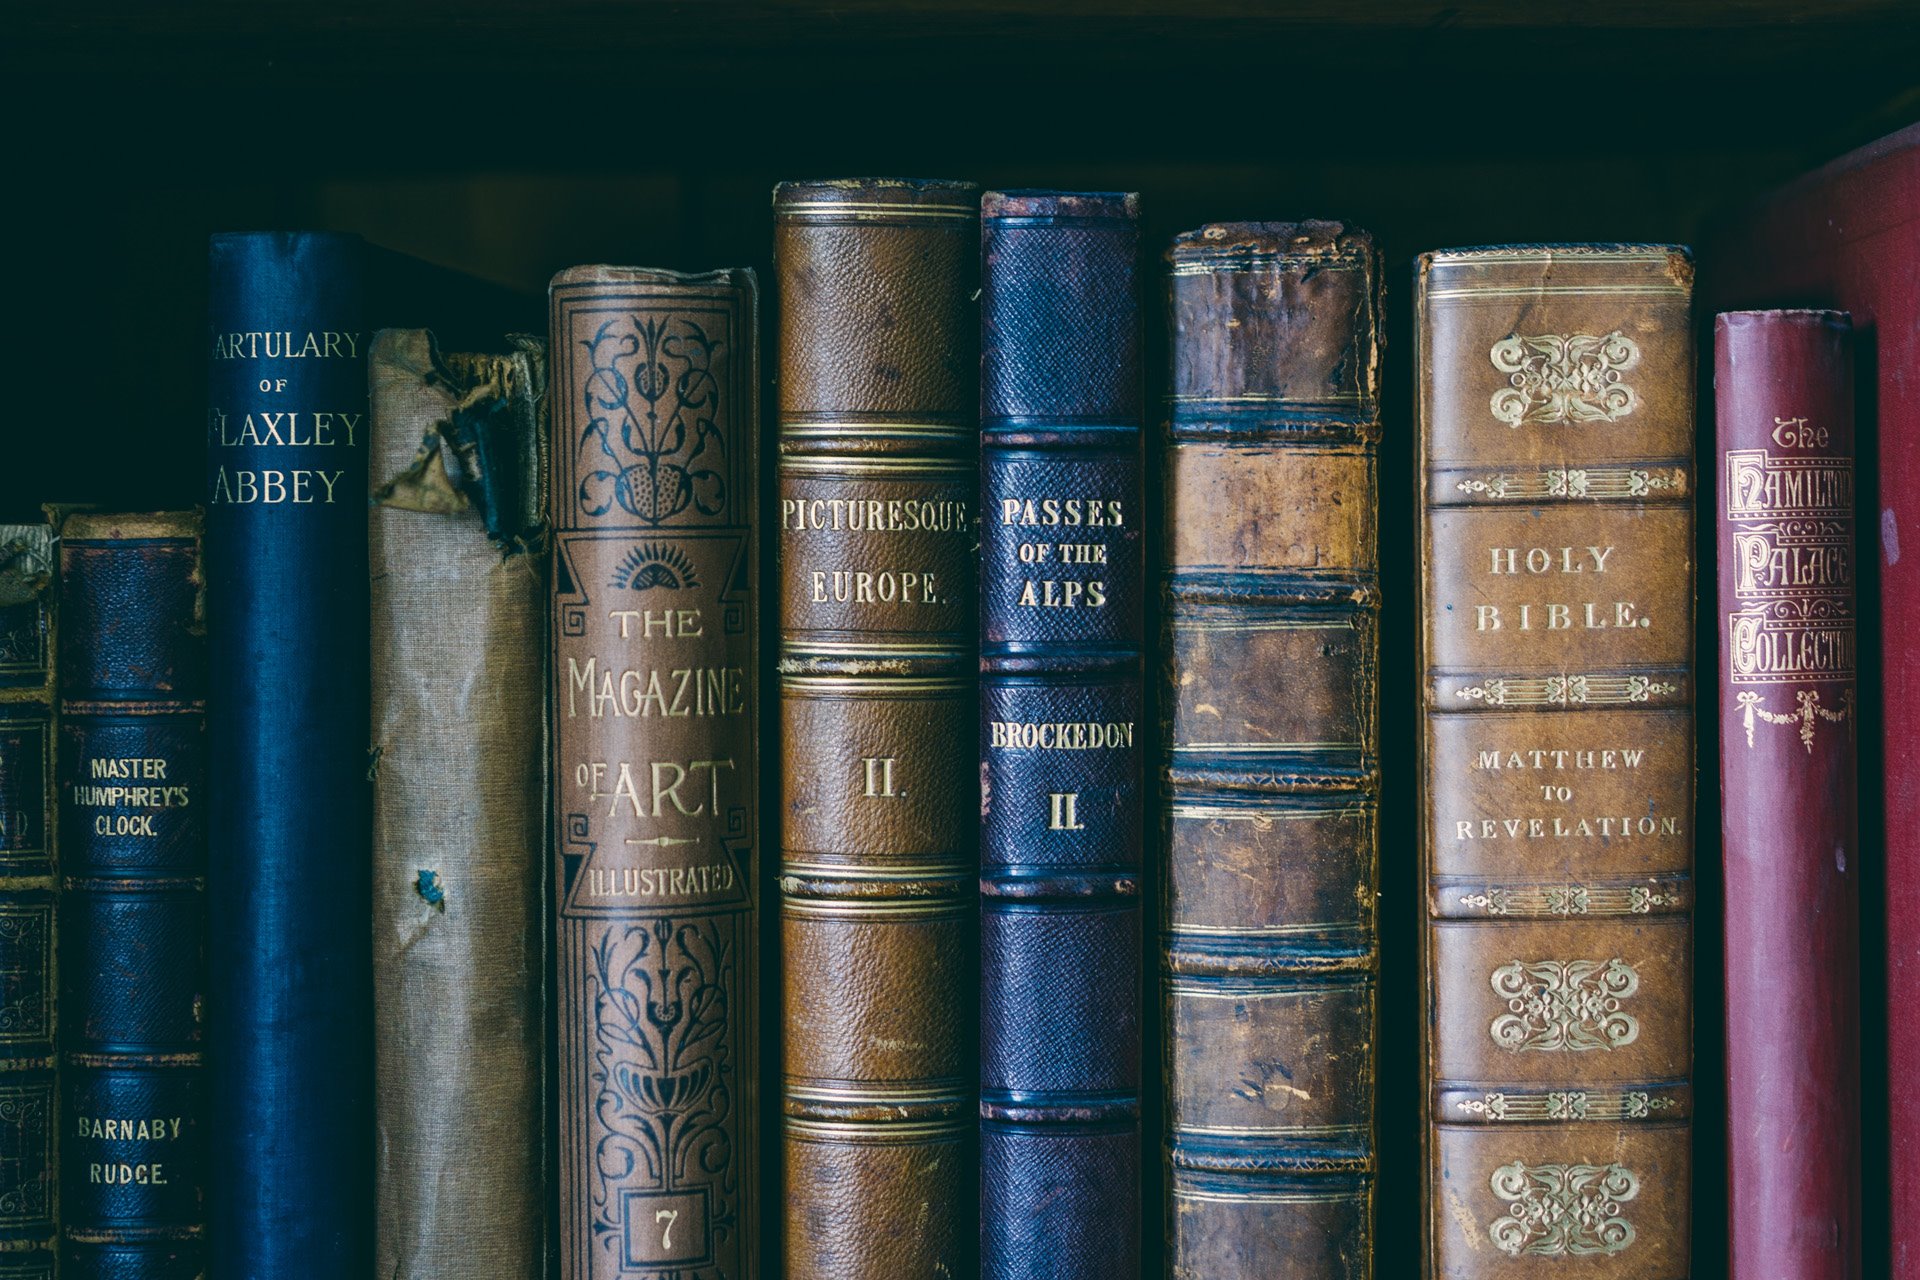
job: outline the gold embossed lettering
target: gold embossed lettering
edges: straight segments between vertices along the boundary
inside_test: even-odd
[[[1046,580],[1025,580],[1018,602],[1021,606],[1053,609],[1104,608],[1108,598],[1104,581]]]
[[[601,669],[593,656],[584,661],[568,655],[567,716],[574,719],[584,710],[588,718],[631,717],[697,718],[744,715],[746,711],[746,676],[744,668]]]
[[[231,469],[221,465],[216,470],[208,502],[218,505],[275,505],[289,502],[303,504],[317,502],[331,504],[336,501],[338,482],[345,471],[297,469],[290,471],[278,469]]]
[[[717,813],[720,808],[720,787],[721,769],[732,770],[735,763],[730,759],[720,760],[691,760],[684,765],[671,761],[655,761],[650,764],[651,782],[651,817],[663,817],[662,800],[670,801],[675,809],[683,816],[699,816],[709,812],[707,800],[697,800],[690,809],[679,793],[681,786],[702,769],[707,771],[711,792],[711,812]],[[626,775],[626,767],[623,763],[622,776]],[[672,778],[663,785],[663,778]]]
[[[786,498],[781,503],[781,528],[788,532],[824,531],[968,533],[972,528],[969,506],[965,501],[920,499],[822,499]]]
[[[358,358],[360,334],[355,332],[313,331],[303,333],[288,331],[240,331],[215,333],[212,340],[211,357],[218,360],[296,359],[305,358]]]
[[[1553,573],[1576,574],[1587,572],[1605,573],[1606,563],[1615,550],[1613,546],[1591,546],[1583,547],[1564,546],[1523,548],[1509,547],[1490,548],[1491,574],[1515,575],[1523,571],[1534,576]]]
[[[1134,726],[1132,722],[1019,722],[991,721],[989,737],[991,749],[1048,750],[1070,751],[1131,748],[1134,741]]]
[[[1086,828],[1077,820],[1077,792],[1048,792],[1049,806],[1048,830],[1080,831]]]
[[[640,638],[698,638],[704,634],[701,610],[692,609],[638,610],[608,610],[608,617],[619,624],[620,639],[632,639],[637,633]]]
[[[919,571],[878,571],[833,569],[812,571],[810,575],[811,596],[814,603],[931,605],[944,603],[937,591],[934,573]]]
[[[1771,437],[1776,444],[1784,448],[1814,448],[1823,449],[1828,447],[1830,436],[1827,428],[1810,426],[1806,417],[1784,418],[1776,417]]]
[[[1028,499],[1008,498],[1001,501],[1001,524],[1005,526],[1036,527],[1118,527],[1124,524],[1122,501],[1115,499]]]
[[[883,798],[896,798],[893,776],[894,757],[862,757],[865,774],[865,796]]]

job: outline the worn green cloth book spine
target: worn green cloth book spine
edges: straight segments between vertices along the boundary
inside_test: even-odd
[[[539,1280],[546,1266],[549,1138],[546,1120],[544,628],[548,582],[544,525],[544,357],[537,340],[502,341],[489,353],[443,352],[423,328],[376,332],[370,349],[369,542],[375,1067],[375,1270],[380,1280],[432,1280],[472,1272]]]

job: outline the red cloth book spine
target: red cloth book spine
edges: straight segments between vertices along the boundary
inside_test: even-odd
[[[1861,1273],[1860,1180],[1858,726],[1852,331],[1844,312],[1799,310],[1723,312],[1714,325],[1719,500],[1715,510],[1719,592],[1721,758],[1726,919],[1726,1002],[1731,1280],[1857,1280]]]
[[[1883,1152],[1889,1176],[1868,1178],[1870,1224],[1880,1238],[1870,1241],[1870,1258],[1894,1280],[1920,1280],[1920,1003],[1911,995],[1920,983],[1920,735],[1912,711],[1920,702],[1920,123],[1848,155],[1772,193],[1720,227],[1703,253],[1702,293],[1714,308],[1796,306],[1845,309],[1852,317],[1859,374],[1857,393],[1863,444],[1877,465],[1863,467],[1861,498],[1879,554],[1879,600],[1865,600],[1869,644],[1878,605],[1879,663],[1869,669],[1863,725],[1884,764],[1884,815],[1868,814],[1867,832],[1884,834],[1883,848],[1869,848],[1885,867],[1867,869],[1868,909],[1884,921],[1885,952],[1870,947],[1865,964],[1885,967],[1884,1004],[1877,995],[1867,1026],[1884,1025],[1885,1063],[1871,1062],[1864,1108],[1887,1136],[1875,1136],[1870,1157]]]

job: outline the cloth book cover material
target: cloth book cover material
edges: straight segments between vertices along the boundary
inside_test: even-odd
[[[549,1153],[545,1083],[547,809],[545,803],[545,363],[539,342],[503,343],[496,354],[442,352],[425,329],[375,333],[370,347],[369,538],[375,1063],[375,1275],[386,1280],[427,1280],[468,1270],[481,1258],[492,1272],[537,1280],[545,1271]]]
[[[1868,863],[1863,889],[1884,943],[1885,1004],[1863,1020],[1875,1049],[1884,1035],[1885,1057],[1870,1052],[1866,1112],[1887,1121],[1868,1126],[1866,1267],[1886,1267],[1895,1280],[1920,1280],[1920,1076],[1920,1006],[1909,995],[1920,982],[1920,761],[1911,712],[1920,702],[1920,463],[1920,124],[1916,124],[1810,173],[1738,213],[1713,232],[1703,257],[1705,294],[1715,308],[1793,306],[1848,311],[1855,337],[1863,509],[1864,565],[1878,572],[1878,601],[1869,589],[1859,601],[1869,620],[1878,606],[1878,634],[1863,637],[1879,653],[1861,709],[1862,748],[1881,773],[1881,813],[1862,817]],[[1866,963],[1884,963],[1874,948]]]
[[[1716,318],[1714,375],[1718,495],[1713,507],[1718,557],[1722,816],[1726,926],[1726,1035],[1732,1280],[1855,1280],[1861,1273],[1859,1018],[1859,897],[1854,436],[1851,325],[1843,313],[1804,311],[1725,312]]]
[[[1164,1214],[1170,1276],[1183,1280],[1361,1280],[1371,1276],[1377,1011],[1379,573],[1377,544],[1381,279],[1379,257],[1368,233],[1333,222],[1217,224],[1178,236],[1169,252],[1171,383],[1165,501],[1165,847],[1162,997],[1169,1181]]]
[[[1684,249],[1654,245],[1541,245],[1450,251],[1422,256],[1416,271],[1415,356],[1420,439],[1422,643],[1422,849],[1425,878],[1426,1220],[1429,1275],[1457,1280],[1538,1276],[1573,1262],[1588,1277],[1672,1280],[1689,1271],[1693,854],[1694,356],[1690,260]]]
[[[972,1273],[975,1231],[977,815],[976,580],[978,190],[967,183],[878,179],[781,184],[773,196],[779,297],[779,570],[784,1139],[788,1280],[900,1280]]]
[[[1137,195],[1120,193],[988,192],[982,201],[980,593],[980,1243],[982,1276],[994,1280],[1128,1277],[1139,1270],[1140,863],[1143,843],[1142,750],[1143,519],[1140,469],[1143,404]]]
[[[57,597],[54,533],[50,525],[0,525],[0,1005],[10,1013],[0,1031],[0,1205],[0,1274],[25,1280],[48,1280],[54,1274],[57,1230],[56,1109],[56,857],[54,689]]]
[[[59,758],[62,884],[59,960],[62,995],[62,1276],[188,1280],[203,1276],[204,1081],[202,1007],[205,978],[205,641],[200,513],[119,515],[84,512],[66,515],[59,530],[61,614]]]
[[[347,234],[220,234],[211,239],[205,552],[209,655],[208,879],[211,979],[208,1002],[210,1267],[217,1275],[325,1280],[363,1273],[370,1263],[372,1136],[368,794],[366,485],[368,405],[363,243]]]
[[[751,1280],[759,1274],[758,973],[757,559],[758,286],[747,269],[694,274],[590,265],[561,272],[550,284],[553,572],[551,684],[555,865],[559,1248],[562,1279]]]

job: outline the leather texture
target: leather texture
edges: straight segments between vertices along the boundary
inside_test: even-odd
[[[59,960],[62,1011],[62,1276],[95,1278],[133,1270],[160,1276],[198,1264],[203,1252],[205,1107],[203,1004],[206,980],[205,846],[205,643],[201,517],[198,512],[122,515],[81,512],[66,516],[60,527],[60,726],[58,756],[62,880]]]
[[[1583,1276],[1669,1280],[1689,1274],[1692,1013],[1694,357],[1688,253],[1662,245],[1540,245],[1425,254],[1416,268],[1415,332],[1422,488],[1422,849],[1426,888],[1427,1267],[1434,1278],[1504,1280],[1577,1261]]]
[[[586,265],[561,272],[549,286],[554,421],[550,492],[555,544],[551,676],[558,1054],[560,1266],[563,1280],[702,1277],[753,1280],[759,1275],[758,764],[758,281],[745,268],[693,275],[639,268]]]
[[[1719,586],[1721,769],[1724,873],[1731,1280],[1856,1280],[1862,1274],[1860,1105],[1858,744],[1853,334],[1844,313],[1803,310],[1722,313],[1715,320],[1714,382],[1720,500],[1714,504]]]
[[[969,183],[857,178],[781,185],[773,194],[778,287],[780,678],[785,1274],[791,1280],[939,1280],[971,1274],[974,1255],[975,875],[975,534],[978,193]]]
[[[1920,700],[1920,559],[1910,551],[1920,522],[1920,123],[1903,129],[1770,193],[1717,228],[1704,256],[1703,290],[1716,308],[1797,306],[1846,310],[1856,331],[1863,509],[1877,514],[1862,534],[1862,565],[1877,568],[1879,633],[1864,636],[1868,692],[1862,709],[1863,751],[1881,753],[1883,812],[1862,815],[1864,844],[1885,843],[1880,873],[1869,863],[1865,904],[1885,942],[1885,1006],[1866,1011],[1865,1027],[1884,1028],[1885,1062],[1870,1064],[1866,1114],[1886,1122],[1867,1129],[1868,1169],[1888,1168],[1888,1178],[1867,1178],[1869,1236],[1864,1247],[1866,1267],[1885,1266],[1894,1280],[1920,1280],[1920,1084],[1920,1009],[1909,995],[1920,981],[1920,785],[1911,710]],[[1883,963],[1875,947],[1866,963]],[[1861,602],[1871,618],[1872,596]]]
[[[375,1275],[390,1280],[431,1280],[468,1269],[478,1257],[501,1274],[539,1278],[547,1269],[548,1189],[545,738],[547,570],[544,521],[546,393],[544,353],[538,341],[521,340],[493,353],[442,352],[427,330],[379,330],[370,347],[369,550],[375,1064]]]
[[[1136,1201],[1140,1153],[1137,1117],[1100,1121],[1064,1121],[1055,1116],[1045,1123],[983,1119],[980,1131],[982,1165],[997,1175],[982,1181],[982,1218],[993,1225],[995,1256],[985,1259],[982,1275],[1105,1275],[1125,1280],[1138,1274],[1139,1221],[1087,1212],[1104,1200]],[[1117,1257],[1134,1257],[1135,1266],[1095,1273],[1079,1259]]]
[[[57,971],[55,745],[57,577],[54,530],[50,524],[0,526],[0,1007],[9,1011],[15,1025],[0,1046],[0,1170],[0,1255],[22,1280],[50,1280],[56,1267],[59,1189],[56,1163],[57,1055]]]
[[[367,344],[364,245],[357,237],[326,233],[217,234],[210,241],[208,484],[206,549],[209,661],[208,895],[211,915],[209,1017],[209,1263],[214,1276],[325,1280],[366,1272],[371,1260],[372,1082],[366,550]]]
[[[1164,1213],[1170,1277],[1180,1280],[1362,1280],[1372,1277],[1378,1017],[1379,665],[1378,480],[1382,298],[1380,258],[1368,233],[1337,222],[1214,224],[1178,236],[1169,250],[1171,390],[1166,478],[1165,927],[1161,935],[1168,1171]]]
[[[1138,197],[1130,193],[988,192],[982,200],[980,808],[981,844],[980,1275],[991,1280],[1063,1280],[1134,1275],[1139,1271],[1138,1176],[1142,715],[1143,543],[1140,472],[1142,393]]]

